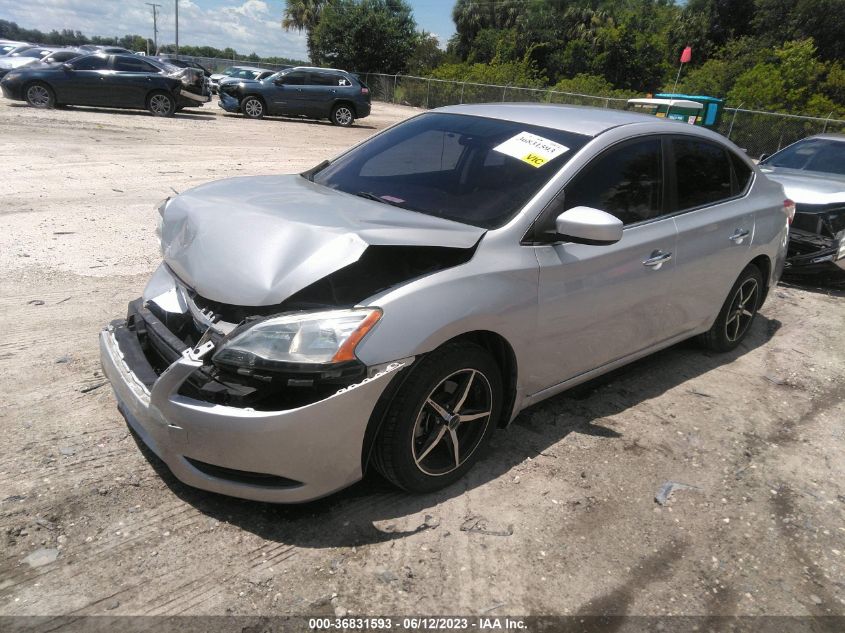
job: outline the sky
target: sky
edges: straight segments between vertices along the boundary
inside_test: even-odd
[[[280,25],[285,0],[179,0],[179,44],[212,46],[220,49],[231,47],[243,54],[254,52],[262,56],[281,56],[290,58],[307,59],[304,35],[295,31],[285,32]],[[118,36],[137,34],[152,38],[152,9],[142,0],[44,0],[40,1],[0,0],[0,19],[12,21],[24,28],[34,28],[43,31],[69,29],[82,31],[85,35]],[[443,46],[454,31],[451,12],[454,0],[409,0],[419,28],[437,34]],[[162,5],[158,12],[159,43],[174,43],[174,0],[147,0]]]

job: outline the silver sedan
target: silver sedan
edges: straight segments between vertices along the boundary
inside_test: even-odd
[[[711,350],[728,351],[740,344],[783,267],[793,204],[732,143],[708,130],[625,112],[545,105],[501,104],[447,107],[416,116],[299,175],[236,178],[202,185],[160,204],[162,263],[125,318],[113,321],[100,335],[102,362],[128,424],[182,481],[197,487],[239,497],[276,502],[300,502],[323,496],[358,481],[370,465],[405,491],[428,492],[455,482],[476,463],[495,428],[506,427],[521,410],[550,396],[679,341],[696,336]]]

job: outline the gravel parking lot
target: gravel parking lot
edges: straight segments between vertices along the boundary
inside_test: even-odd
[[[490,453],[464,481],[438,494],[412,497],[396,491],[374,474],[347,491],[315,503],[287,508],[225,498],[183,486],[132,439],[99,368],[97,332],[137,297],[159,260],[154,205],[167,195],[216,178],[303,170],[415,111],[379,103],[354,129],[340,129],[325,123],[282,120],[247,121],[212,107],[162,120],[141,113],[76,108],[42,112],[6,100],[0,103],[0,180],[3,184],[0,241],[0,420],[4,449],[0,458],[0,527],[4,544],[0,574],[0,614],[24,614],[539,614],[845,615],[845,291],[784,285],[773,291],[746,341],[734,354],[712,355],[685,343],[524,412],[512,427],[495,435]],[[682,483],[662,506],[654,498],[666,482]]]

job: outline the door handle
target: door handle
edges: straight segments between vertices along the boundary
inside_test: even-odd
[[[741,244],[744,240],[750,233],[750,231],[745,229],[738,229],[728,238],[737,244]]]
[[[663,264],[671,260],[672,256],[672,253],[666,253],[658,250],[653,252],[649,258],[642,262],[644,266],[652,268],[655,270],[659,270]]]

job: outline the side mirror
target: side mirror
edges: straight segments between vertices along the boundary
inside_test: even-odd
[[[276,86],[281,87],[285,85],[284,83],[284,79],[278,79],[273,82]]]
[[[594,208],[579,206],[563,212],[556,218],[555,225],[557,234],[564,238],[576,243],[594,245],[608,245],[621,241],[623,234],[623,222],[611,214]]]
[[[770,154],[766,153],[762,153],[757,161],[762,162],[765,160],[769,157],[770,157]]]
[[[72,71],[74,70],[73,66],[68,63],[65,63],[61,64],[62,69],[66,71]]]

